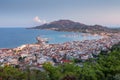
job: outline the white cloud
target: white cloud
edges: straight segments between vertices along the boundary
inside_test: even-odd
[[[41,24],[45,24],[46,22],[46,20],[42,20],[37,16],[33,18],[34,21]]]

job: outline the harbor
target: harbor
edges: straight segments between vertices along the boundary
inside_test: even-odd
[[[82,33],[66,32],[62,32],[50,30],[37,30],[33,29],[17,28],[0,28],[0,34],[1,38],[0,43],[0,48],[13,48],[26,44],[31,44],[36,42],[36,37],[39,36],[42,38],[48,38],[49,40],[49,44],[66,43],[64,42],[74,41],[78,41],[87,40],[98,39],[102,37],[100,36],[98,36],[90,35],[86,33]]]

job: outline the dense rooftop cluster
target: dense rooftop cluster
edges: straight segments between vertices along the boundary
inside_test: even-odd
[[[113,45],[118,43],[119,41],[120,43],[120,37],[119,33],[114,34],[110,33],[109,32],[109,36],[103,36],[103,38],[97,40],[93,40],[77,41],[67,42],[60,44],[46,44],[43,40],[36,44],[29,44],[23,45],[19,47],[10,49],[0,49],[0,65],[3,66],[8,65],[12,65],[14,66],[19,65],[23,70],[25,67],[25,65],[29,65],[36,68],[41,68],[42,66],[45,62],[49,62],[53,65],[65,63],[69,63],[75,59],[79,60],[80,61],[84,61],[89,59],[90,58],[96,57],[101,51],[109,51]]]

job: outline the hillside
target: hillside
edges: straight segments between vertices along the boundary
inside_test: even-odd
[[[47,29],[59,31],[73,31],[77,32],[75,31],[82,32],[91,32],[89,33],[98,32],[96,33],[103,32],[111,32],[115,31],[115,30],[99,25],[87,25],[82,23],[76,22],[69,20],[57,20],[59,21],[50,22],[52,23],[45,24],[38,26],[32,28],[35,29]]]

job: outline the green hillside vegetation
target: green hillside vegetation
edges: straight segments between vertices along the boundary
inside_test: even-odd
[[[118,44],[113,46],[110,52],[108,52],[108,54],[105,52],[101,52],[101,53],[98,58],[90,59],[84,62],[79,64],[74,62],[72,63],[61,64],[57,66],[53,66],[49,63],[45,63],[43,66],[44,70],[40,71],[41,70],[30,70],[29,67],[25,70],[24,71],[20,70],[17,68],[12,67],[8,66],[4,67],[0,67],[0,80],[120,80],[120,43]]]

